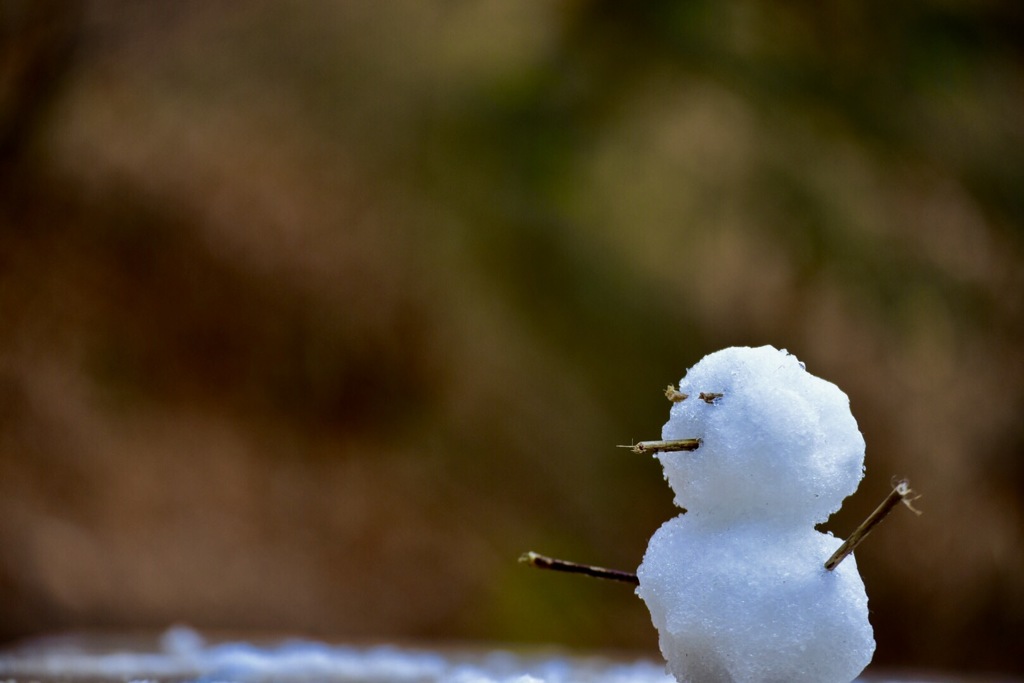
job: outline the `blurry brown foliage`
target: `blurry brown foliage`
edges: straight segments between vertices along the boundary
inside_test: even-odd
[[[204,628],[259,629],[343,638],[544,641],[580,647],[654,650],[656,639],[643,606],[627,589],[523,571],[514,560],[526,548],[626,569],[637,566],[652,530],[675,513],[656,464],[612,446],[657,435],[668,409],[660,390],[708,351],[735,344],[784,346],[848,393],[868,443],[868,478],[828,527],[843,536],[883,497],[894,474],[911,478],[925,516],[896,515],[858,551],[879,643],[876,664],[1024,673],[1016,647],[1024,627],[1024,45],[1024,13],[1016,2],[839,3],[523,1],[181,2],[0,0],[0,638],[83,628],[159,628],[180,621]]]

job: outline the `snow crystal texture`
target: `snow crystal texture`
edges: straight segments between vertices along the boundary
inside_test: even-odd
[[[689,398],[674,404],[662,434],[665,439],[699,438],[703,441],[696,451],[658,454],[677,504],[688,511],[663,525],[653,536],[639,571],[639,594],[649,607],[669,669],[681,683],[746,682],[849,683],[870,661],[875,645],[867,614],[867,596],[852,556],[831,572],[822,566],[841,541],[815,530],[857,487],[863,475],[864,440],[850,411],[848,397],[834,385],[810,374],[794,356],[771,347],[726,349],[708,356],[688,371],[678,389]]]
[[[736,519],[777,519],[785,523],[815,524],[825,521],[857,487],[862,478],[865,443],[850,410],[848,397],[835,385],[808,373],[795,356],[767,346],[759,348],[730,348],[709,355],[688,371],[678,388],[690,398],[674,404],[663,430],[663,439],[699,438],[704,443],[694,452],[665,453],[659,456],[669,483],[676,495],[676,503],[701,518],[714,518],[726,523]],[[698,396],[722,395],[707,402]]]

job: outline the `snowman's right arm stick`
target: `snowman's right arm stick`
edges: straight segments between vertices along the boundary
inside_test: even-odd
[[[886,498],[850,536],[824,564],[825,569],[830,571],[835,569],[843,559],[850,555],[871,531],[877,525],[893,510],[898,503],[903,502],[908,508],[917,512],[911,505],[913,499],[910,497],[912,493],[907,480],[900,480]]]

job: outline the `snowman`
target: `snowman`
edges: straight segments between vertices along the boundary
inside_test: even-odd
[[[855,679],[871,659],[875,647],[864,587],[852,556],[831,571],[822,566],[842,541],[817,529],[857,487],[862,478],[865,443],[849,407],[849,399],[838,387],[809,373],[793,354],[768,346],[757,348],[729,348],[707,356],[689,370],[677,389],[670,388],[671,414],[663,429],[663,440],[695,440],[689,450],[655,450],[678,505],[686,510],[654,533],[637,574],[637,592],[649,609],[668,668],[680,683],[748,682],[847,683]]]

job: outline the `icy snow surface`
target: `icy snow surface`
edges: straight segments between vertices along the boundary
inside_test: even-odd
[[[649,661],[619,662],[597,657],[529,656],[499,650],[442,652],[384,646],[361,648],[295,640],[272,646],[259,646],[244,642],[207,643],[197,632],[182,626],[166,631],[156,649],[144,650],[134,646],[98,648],[76,638],[39,641],[0,655],[0,682],[55,681],[85,682],[114,681],[180,681],[240,683],[271,681],[291,682],[360,683],[673,683],[662,664]],[[873,683],[887,683],[896,679],[873,678]]]
[[[670,670],[681,683],[850,683],[870,661],[875,647],[863,584],[852,555],[831,572],[822,565],[842,542],[831,535],[818,532],[813,525],[827,519],[857,487],[863,475],[864,440],[851,413],[847,396],[834,385],[811,374],[792,354],[769,347],[731,348],[708,355],[688,371],[678,389],[689,397],[673,404],[663,439],[702,439],[698,450],[658,454],[668,482],[687,513],[665,523],[653,536],[638,572],[638,593],[648,607]]]

